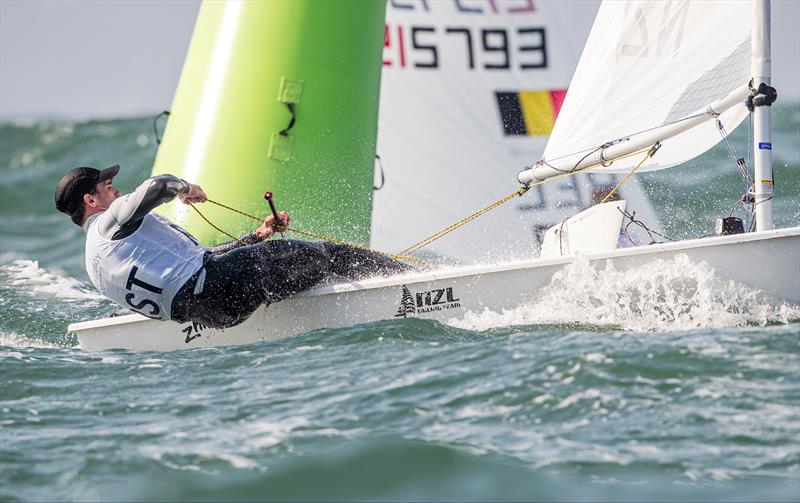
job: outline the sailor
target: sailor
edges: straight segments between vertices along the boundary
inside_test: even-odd
[[[152,213],[153,208],[177,198],[185,204],[203,203],[208,199],[202,188],[172,175],[164,174],[148,179],[130,194],[124,195],[111,184],[120,167],[116,165],[102,170],[89,167],[78,167],[67,172],[58,183],[55,193],[55,206],[86,231],[85,266],[93,284],[102,294],[126,308],[151,318],[181,322],[193,321],[213,328],[227,328],[243,322],[261,305],[279,301],[316,285],[334,275],[353,280],[376,275],[388,275],[406,270],[408,266],[377,253],[327,242],[312,243],[296,240],[267,240],[276,232],[284,232],[292,222],[287,212],[278,212],[278,222],[273,215],[268,216],[257,229],[239,239],[210,248],[202,246],[191,234],[165,217]]]

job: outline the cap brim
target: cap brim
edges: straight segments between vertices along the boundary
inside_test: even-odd
[[[119,165],[114,165],[100,171],[97,181],[99,183],[111,179],[116,176],[119,170]]]

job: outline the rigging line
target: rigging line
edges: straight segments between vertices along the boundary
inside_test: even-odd
[[[585,152],[589,152],[590,154],[602,148],[607,145],[614,145],[621,142],[630,140],[633,137],[645,133],[661,128],[706,115],[706,112],[703,112],[692,115],[667,123],[656,126],[623,136],[605,143],[599,146],[583,149],[554,158],[548,159],[549,163],[555,161]]]
[[[401,255],[415,252],[434,241],[451,232],[489,211],[497,207],[515,197],[522,195],[529,190],[530,186],[524,186],[501,199],[482,209],[457,222],[411,246],[401,251]]]
[[[582,162],[591,155],[599,151],[601,151],[605,148],[611,144],[605,144],[590,150],[580,159],[574,164],[572,168],[566,169],[562,169],[552,165],[547,161],[543,159],[537,162],[536,165],[542,165],[546,166],[555,171],[562,173],[570,173],[574,171],[580,164]],[[561,158],[556,158],[556,160]],[[601,156],[602,159],[602,153]]]
[[[753,205],[754,207],[762,203],[772,200],[774,196],[770,196],[758,201],[753,203]]]
[[[429,263],[419,258],[407,256],[403,254],[397,255],[365,247],[333,238],[316,234],[296,228],[290,227],[288,231],[326,241],[328,241],[364,251],[368,251],[389,257],[394,259],[416,264],[425,267],[429,267]],[[206,201],[233,212],[257,221],[261,223],[262,219],[244,212],[237,209],[210,199]],[[215,229],[238,242],[242,241],[232,236],[210,222],[200,211],[196,206],[192,205],[196,212],[210,225]]]
[[[625,237],[631,244],[635,246],[640,246],[630,235],[628,231],[629,227],[635,222],[635,210],[629,215],[627,211],[621,210],[618,206],[617,210],[623,214],[623,222],[625,217],[629,219],[628,223],[624,226],[623,231]],[[641,224],[651,239],[651,244],[653,244],[654,240],[647,227]]]
[[[755,208],[749,204],[750,202],[750,194],[751,186],[754,191],[755,185],[753,181],[750,186],[746,187],[743,196],[744,200],[745,220],[745,225],[749,226],[749,221],[755,219]],[[754,147],[752,139],[753,137],[754,120],[753,113],[749,113],[748,130],[747,138],[751,140],[747,142],[747,159],[751,165],[755,165],[754,152]],[[749,175],[749,169],[748,171],[748,177]]]
[[[610,145],[618,143],[624,139],[620,139],[605,143],[599,146],[592,147],[584,149],[557,157],[546,160],[542,159],[536,163],[541,162],[546,165],[558,171],[564,171],[549,165],[549,162],[557,161],[566,158],[586,152],[586,155],[580,160],[584,159],[593,153],[598,151],[602,149],[606,145]]]
[[[747,141],[747,159],[752,165],[754,162],[753,141]],[[753,136],[754,119],[752,113],[749,114],[748,129],[748,133],[747,138],[752,140]]]
[[[598,163],[582,168],[573,170],[550,178],[526,185],[505,197],[451,225],[433,234],[400,252],[404,255],[418,251],[425,246],[468,223],[480,216],[492,210],[517,196],[521,196],[527,192],[532,187],[560,180],[567,177],[576,175],[588,170],[603,166],[603,163]],[[651,147],[626,154],[613,159],[615,161],[636,155],[651,150]]]
[[[772,200],[774,197],[774,195],[765,198],[759,201],[755,201],[751,206],[753,215],[749,233],[750,232],[754,232],[757,227],[757,221],[755,217],[756,206],[762,203]]]
[[[719,131],[731,157],[738,168],[743,181],[744,191],[740,199],[736,201],[730,209],[728,216],[732,216],[738,205],[743,204],[745,217],[744,224],[748,224],[749,191],[754,185],[754,181],[750,174],[745,157],[739,158],[735,148],[729,140],[729,136],[722,122],[717,118],[716,120]],[[748,158],[750,145],[748,141]]]
[[[628,179],[643,165],[646,160],[650,158],[659,150],[661,146],[660,142],[656,142],[648,151],[644,158],[624,177],[617,184],[598,204],[602,204],[606,202]]]
[[[564,256],[563,247],[563,228],[568,218],[565,218],[561,223],[558,234],[559,234],[559,248],[560,256]]]
[[[659,243],[653,238],[653,234],[654,234],[669,241],[674,241],[674,239],[649,228],[644,222],[636,218],[636,210],[630,213],[626,210],[617,209],[621,214],[622,212],[623,217],[629,219],[629,221],[625,228],[625,232],[627,239],[633,244],[637,243],[627,234],[627,230],[630,225],[636,225],[644,229],[648,234],[651,240],[650,244],[655,244]]]
[[[728,214],[729,217],[732,216],[738,205],[739,206],[740,204],[744,204],[744,201],[741,199],[737,199],[731,207]]]
[[[602,152],[606,147],[611,144],[604,144],[587,153],[580,159],[575,163],[571,169],[567,170],[562,170],[557,168],[553,166],[548,163],[548,167],[560,172],[565,173],[571,172],[575,170],[581,163],[591,155],[599,151],[601,152],[600,156],[603,160],[603,156]],[[605,166],[601,161],[601,165]]]
[[[246,213],[234,208],[210,199],[207,199],[207,202],[214,204],[223,208],[241,215],[260,222],[263,220],[258,217]]]
[[[239,243],[243,242],[242,241],[213,224],[193,203],[188,203],[198,214],[203,220],[213,228],[219,232],[232,239]]]
[[[730,141],[729,136],[722,122],[717,117],[717,125],[723,141],[725,142],[728,152],[731,158],[737,166],[744,181],[746,188],[753,182],[749,174],[744,158],[739,158],[735,148]]]

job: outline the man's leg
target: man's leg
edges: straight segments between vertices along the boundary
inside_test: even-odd
[[[225,328],[237,325],[245,320],[261,305],[280,301],[291,295],[315,286],[329,274],[330,258],[321,248],[311,243],[291,240],[274,240],[237,248],[214,256],[205,264],[206,274],[203,290],[199,295],[188,297],[188,319],[216,328]]]
[[[188,298],[188,319],[216,328],[224,328],[234,326],[244,321],[261,305],[280,301],[290,296],[315,286],[332,274],[355,280],[378,275],[386,276],[410,270],[411,267],[381,254],[327,242],[316,243],[294,240],[271,240],[252,245],[239,247],[221,254],[215,254],[206,265],[206,277],[202,293]]]
[[[329,242],[321,242],[316,244],[321,247],[330,258],[330,269],[332,273],[345,277],[351,280],[356,280],[374,276],[388,276],[413,270],[411,266],[387,256],[373,251],[361,249]]]

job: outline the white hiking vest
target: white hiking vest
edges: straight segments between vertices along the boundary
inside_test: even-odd
[[[115,240],[107,239],[100,234],[98,223],[100,214],[93,215],[87,223],[86,256],[86,269],[95,287],[105,296],[125,307],[150,318],[166,320],[171,320],[171,303],[176,293],[194,273],[202,268],[204,255],[207,250],[194,239],[189,233],[160,215],[148,213],[143,219],[139,228],[129,236]]]

